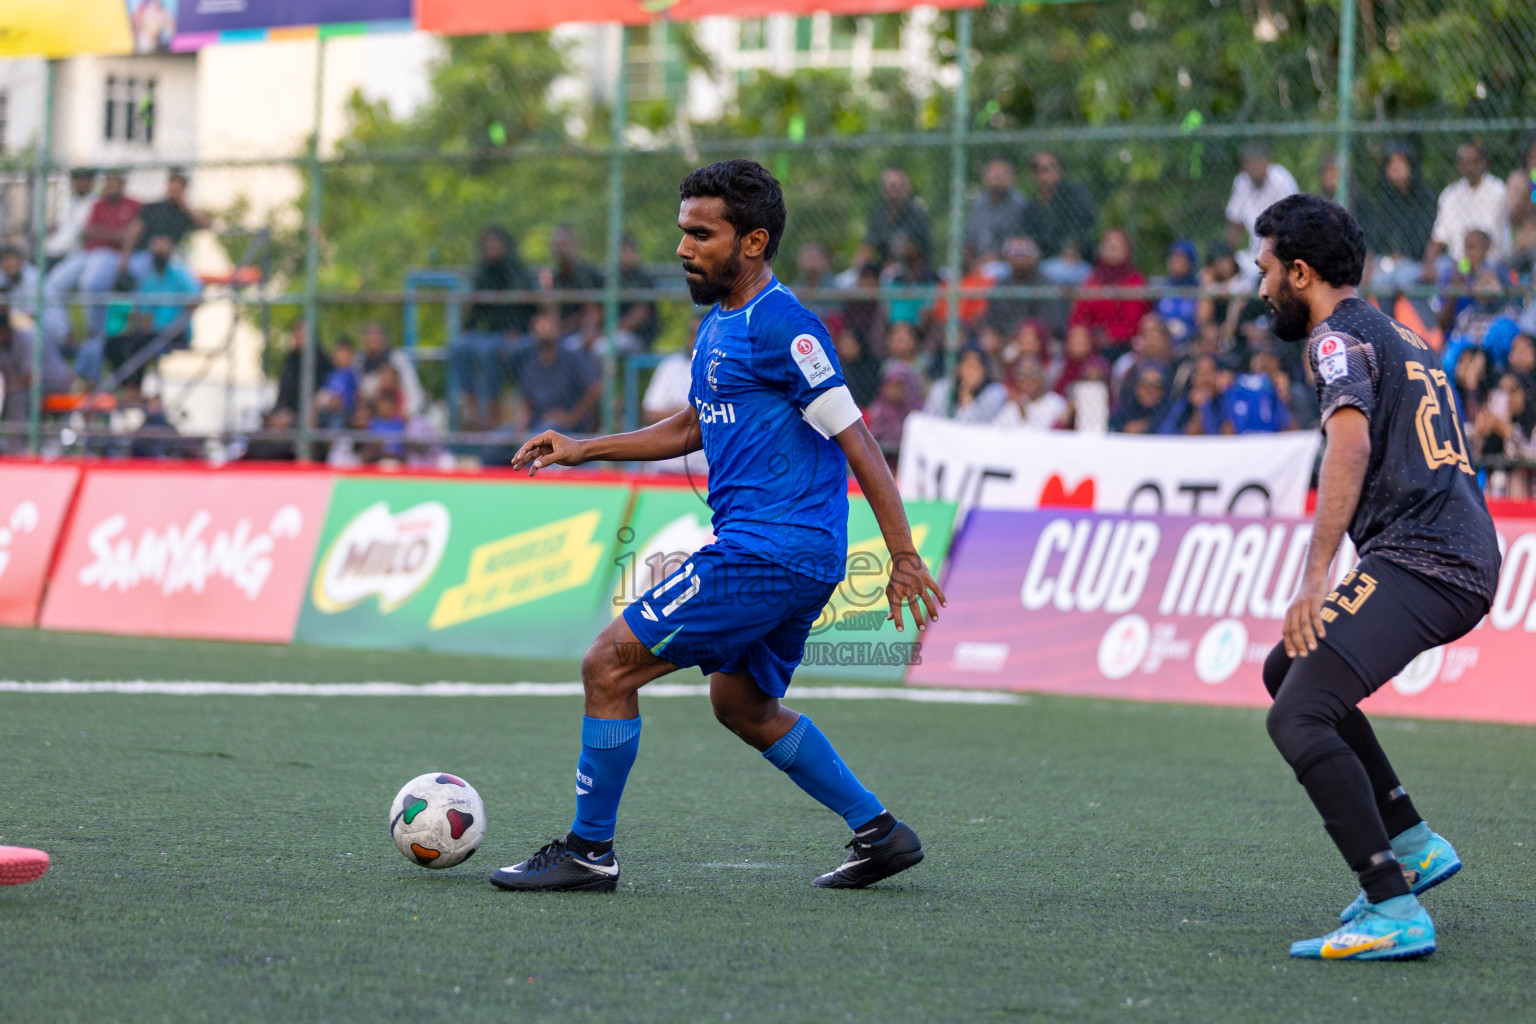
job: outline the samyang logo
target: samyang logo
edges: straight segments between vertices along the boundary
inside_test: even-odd
[[[387,502],[379,501],[362,510],[340,531],[321,560],[312,588],[312,602],[319,611],[333,615],[377,595],[380,613],[389,614],[407,602],[431,579],[443,556],[450,536],[450,517],[447,508],[439,502],[425,502],[391,515]]]

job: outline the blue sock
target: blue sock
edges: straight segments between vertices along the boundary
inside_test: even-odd
[[[790,731],[762,754],[809,795],[842,817],[852,830],[881,814],[883,809],[879,800],[863,786],[842,761],[828,740],[807,716],[802,714]]]
[[[626,781],[638,753],[641,719],[607,720],[583,716],[582,748],[577,771],[577,813],[571,827],[572,832],[584,839],[595,842],[610,842],[614,837],[618,807]]]
[[[1395,854],[1401,859],[1422,849],[1429,841],[1432,833],[1426,822],[1420,821],[1419,823],[1393,837],[1391,841],[1391,846]]]
[[[1406,894],[1385,900],[1375,905],[1376,909],[1393,918],[1405,918],[1413,916],[1418,910],[1419,905],[1414,895]]]

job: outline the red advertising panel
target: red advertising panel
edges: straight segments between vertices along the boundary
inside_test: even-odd
[[[329,475],[287,472],[92,470],[86,474],[39,623],[45,628],[126,634],[278,642],[290,642],[334,481]]]
[[[0,625],[29,627],[35,625],[50,564],[80,475],[77,467],[16,464],[0,464]]]
[[[1128,516],[975,510],[957,540],[944,582],[950,608],[925,636],[921,661],[908,675],[912,684],[997,688],[1211,704],[1265,705],[1269,699],[1259,676],[1263,660],[1280,637],[1282,620],[1298,581],[1311,535],[1310,521]],[[1536,520],[1500,519],[1498,525],[1506,562],[1490,616],[1462,640],[1421,655],[1365,703],[1368,713],[1536,724],[1536,580]]]

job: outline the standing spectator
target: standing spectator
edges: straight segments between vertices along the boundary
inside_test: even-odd
[[[12,309],[30,316],[35,315],[37,290],[39,278],[37,269],[26,261],[23,251],[15,246],[8,245],[0,248],[0,300]]]
[[[345,338],[338,340],[331,353],[332,371],[328,374],[315,398],[315,406],[319,426],[325,429],[340,429],[346,426],[356,409],[359,398],[359,380],[355,365],[355,352],[350,341]]]
[[[273,408],[273,412],[284,412],[289,415],[274,418],[272,429],[286,429],[296,424],[300,405],[300,390],[302,374],[302,351],[309,342],[305,322],[301,319],[294,324],[289,335],[289,347],[279,368],[277,397]],[[323,348],[316,347],[314,380],[325,381],[335,366]]]
[[[1003,252],[1004,242],[1023,233],[1023,222],[1027,201],[1015,185],[1016,176],[1014,166],[1004,158],[993,158],[983,168],[983,190],[971,201],[964,242],[976,258],[984,264],[998,260]]]
[[[1465,255],[1465,237],[1470,230],[1481,230],[1490,239],[1490,260],[1497,264],[1508,258],[1511,248],[1505,185],[1487,173],[1487,152],[1481,142],[1470,141],[1457,146],[1456,167],[1461,176],[1440,193],[1430,243],[1424,254],[1426,280],[1436,278],[1435,260],[1447,254],[1453,263],[1459,263]]]
[[[882,271],[881,284],[889,288],[912,288],[937,285],[941,280],[928,264],[925,246],[903,232],[896,232],[891,239],[892,262]],[[910,295],[894,296],[887,299],[885,312],[888,323],[910,323],[922,328],[926,326],[935,296],[931,292]]]
[[[880,390],[864,415],[870,431],[893,468],[896,464],[905,422],[908,416],[919,407],[922,385],[916,373],[909,365],[899,362],[887,362],[881,373]]]
[[[1063,396],[1050,389],[1045,368],[1036,358],[1022,358],[1016,365],[1014,372],[1015,388],[994,422],[1003,426],[1015,426],[1035,430],[1051,430],[1065,427],[1070,406]]]
[[[1070,325],[1084,325],[1097,332],[1104,340],[1107,358],[1115,358],[1126,349],[1143,316],[1152,308],[1147,300],[1140,298],[1082,298],[1074,305],[1069,320]],[[1137,288],[1145,285],[1145,279],[1135,267],[1130,239],[1122,228],[1109,228],[1102,237],[1098,249],[1098,259],[1092,272],[1082,286],[1085,291],[1100,288]]]
[[[1175,346],[1184,346],[1194,338],[1197,329],[1199,300],[1196,296],[1164,296],[1156,301],[1155,311],[1162,320]],[[1153,280],[1153,284],[1173,288],[1196,288],[1200,286],[1198,254],[1194,243],[1188,239],[1177,239],[1170,247],[1165,261],[1166,275]]]
[[[546,290],[598,290],[604,286],[604,276],[596,267],[580,260],[580,242],[574,227],[563,223],[554,231],[551,241],[551,250],[554,260],[554,267],[540,278]],[[563,301],[559,306],[559,330],[563,335],[579,328],[581,314],[584,306],[597,304],[590,301]]]
[[[462,421],[468,430],[494,429],[499,423],[499,401],[502,387],[501,362],[505,352],[527,331],[535,308],[525,303],[498,301],[476,301],[469,307],[461,333],[449,345],[449,370],[456,399],[467,404],[469,413]],[[538,283],[520,259],[510,234],[501,225],[489,224],[482,228],[478,240],[479,256],[471,286],[474,292],[533,291]]]
[[[53,232],[47,238],[44,248],[44,271],[48,270],[80,249],[85,226],[95,202],[95,185],[96,173],[92,168],[73,168],[70,177],[70,192],[64,209]]]
[[[1410,287],[1420,281],[1423,270],[1423,258],[1428,247],[1436,216],[1436,197],[1420,179],[1407,147],[1397,144],[1388,148],[1382,167],[1381,179],[1374,192],[1364,197],[1360,213],[1368,250],[1374,256],[1373,281],[1391,288]]]
[[[1520,166],[1510,174],[1506,184],[1506,213],[1513,235],[1511,260],[1522,273],[1529,272],[1536,263],[1536,135],[1527,139]]]
[[[1079,183],[1065,180],[1062,162],[1054,152],[1042,151],[1035,154],[1031,163],[1035,191],[1023,214],[1022,233],[1034,239],[1047,259],[1057,258],[1072,242],[1079,256],[1092,252],[1096,212],[1093,199],[1087,188]]]
[[[1121,402],[1110,418],[1108,428],[1111,432],[1133,434],[1152,434],[1164,421],[1168,412],[1168,374],[1164,368],[1155,364],[1148,364],[1138,370],[1127,399]]]
[[[120,266],[129,269],[137,276],[142,276],[152,259],[149,251],[151,239],[162,236],[170,238],[173,252],[178,251],[187,235],[196,229],[206,229],[212,227],[212,218],[190,207],[186,197],[188,178],[180,169],[172,169],[167,176],[166,197],[159,201],[143,205],[128,230],[121,253]]]
[[[138,216],[141,205],[126,195],[123,173],[114,171],[105,175],[101,195],[92,206],[81,236],[83,248],[68,256],[48,273],[44,283],[48,304],[43,313],[43,331],[51,343],[62,345],[70,333],[69,317],[62,303],[65,297],[76,292],[97,295],[110,291],[119,272],[120,254],[131,226]],[[101,338],[105,327],[106,311],[105,305],[92,305],[85,312],[91,338]]]
[[[1024,320],[1037,319],[1046,323],[1053,334],[1059,335],[1065,328],[1067,302],[1060,298],[994,298],[990,303],[986,320],[1006,335],[1013,335]],[[1051,284],[1040,271],[1041,250],[1034,240],[1025,236],[1014,236],[1005,242],[1002,251],[1006,275],[997,279],[997,285],[1012,287],[1045,287]]]
[[[1241,244],[1248,247],[1238,254],[1239,266],[1247,277],[1257,277],[1256,264],[1257,243],[1253,236],[1254,226],[1260,214],[1275,202],[1299,191],[1295,178],[1284,166],[1270,162],[1267,143],[1255,140],[1244,145],[1240,152],[1241,169],[1234,179],[1231,194],[1225,211],[1228,222],[1228,239],[1235,251]]]
[[[617,346],[620,351],[650,351],[660,330],[660,321],[655,303],[648,299],[628,299],[621,304],[619,314]],[[624,236],[621,241],[619,255],[621,289],[650,290],[656,287],[655,281],[642,265],[639,251],[633,236]]]
[[[388,335],[381,324],[374,322],[364,326],[361,336],[362,357],[358,367],[361,392],[366,399],[382,386],[379,381],[392,378],[400,391],[397,407],[400,414],[407,421],[413,420],[424,414],[426,407],[426,397],[413,361],[407,352],[391,345]],[[392,370],[392,374],[383,375],[386,366]]]
[[[880,186],[881,200],[870,213],[865,242],[872,259],[883,264],[895,258],[896,236],[903,235],[920,251],[924,264],[929,261],[931,236],[929,216],[923,203],[913,196],[911,181],[906,171],[898,167],[887,167],[881,172]]]
[[[530,341],[514,351],[508,362],[521,400],[520,430],[533,433],[548,429],[577,433],[589,433],[596,428],[596,414],[602,393],[602,378],[585,355],[562,348],[559,344],[559,315],[555,310],[543,309],[533,319]]]

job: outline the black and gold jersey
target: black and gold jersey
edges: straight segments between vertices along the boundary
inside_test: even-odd
[[[1454,394],[1435,352],[1414,333],[1359,298],[1345,299],[1313,332],[1306,346],[1324,422],[1345,405],[1360,410],[1370,422],[1371,456],[1360,499],[1348,532],[1361,555],[1375,554],[1411,570],[1492,599],[1497,586],[1501,559],[1492,520],[1469,458]]]

